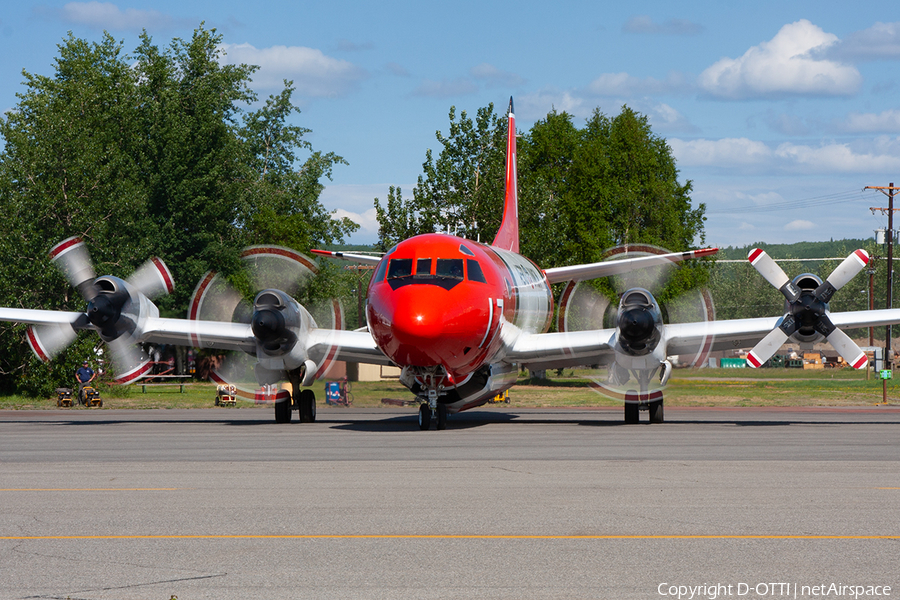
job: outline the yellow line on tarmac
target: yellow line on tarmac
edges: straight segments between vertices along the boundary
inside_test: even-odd
[[[93,492],[100,491],[104,492],[111,491],[175,491],[183,488],[8,488],[6,489],[0,489],[0,492],[73,492],[88,491]]]
[[[308,540],[327,539],[350,540],[364,539],[385,540],[399,539],[412,540],[819,540],[823,541],[840,540],[900,540],[900,535],[705,535],[519,535],[433,534],[291,534],[257,535],[245,534],[174,534],[170,535],[57,535],[35,536],[0,536],[0,540],[108,540],[215,539],[224,540],[239,539],[262,540]]]

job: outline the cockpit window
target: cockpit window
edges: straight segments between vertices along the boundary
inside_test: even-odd
[[[458,258],[448,259],[417,258],[417,259],[396,258],[389,260],[386,279],[393,290],[409,285],[434,285],[449,290],[464,281],[466,262],[468,262],[469,278],[473,281],[486,282],[481,267],[475,260]]]
[[[464,278],[463,263],[463,259],[437,259],[436,269],[435,273],[437,277],[442,277],[461,280]]]
[[[374,281],[379,282],[384,280],[385,275],[387,267],[389,261],[385,258],[379,263],[376,271],[373,277]]]
[[[486,280],[482,269],[479,263],[475,260],[471,259],[467,259],[467,275],[469,280],[477,282],[486,283]]]
[[[412,267],[413,259],[391,259],[387,275],[387,280],[398,278],[412,276]]]
[[[459,248],[460,252],[465,255],[470,256],[475,256],[474,252],[470,249],[464,245],[461,244]]]
[[[431,267],[432,259],[428,258],[421,258],[416,260],[416,276],[427,276],[431,274]]]

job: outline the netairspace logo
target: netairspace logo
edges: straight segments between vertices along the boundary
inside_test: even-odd
[[[685,585],[665,583],[659,584],[657,591],[660,596],[674,598],[678,600],[714,600],[726,598],[744,598],[748,600],[759,598],[838,598],[855,600],[863,598],[891,597],[892,586],[874,585],[849,585],[841,583],[810,585],[783,582],[720,584]]]

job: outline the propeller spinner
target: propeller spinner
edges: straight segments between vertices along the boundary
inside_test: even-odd
[[[791,281],[781,268],[762,249],[756,248],[749,253],[748,259],[764,278],[781,292],[786,300],[786,310],[778,326],[768,334],[748,353],[747,362],[754,368],[760,367],[792,336],[799,333],[818,334],[825,338],[838,353],[855,369],[864,369],[867,364],[866,356],[855,342],[833,324],[828,315],[828,303],[835,292],[851,280],[869,262],[869,256],[862,248],[850,254],[828,277],[816,287],[808,286],[798,286],[795,281]]]

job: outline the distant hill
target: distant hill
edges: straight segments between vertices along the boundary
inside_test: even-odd
[[[800,242],[792,244],[769,244],[762,242],[741,247],[733,247],[721,248],[717,256],[719,259],[742,260],[746,259],[751,249],[760,247],[775,259],[788,259],[821,258],[844,257],[854,250],[861,248],[868,249],[875,245],[874,237],[866,239],[847,239],[816,242]]]

